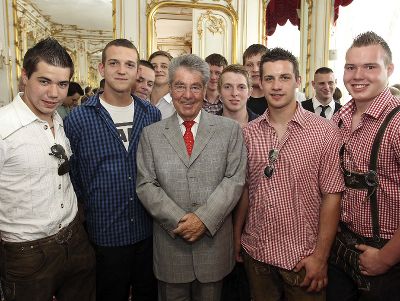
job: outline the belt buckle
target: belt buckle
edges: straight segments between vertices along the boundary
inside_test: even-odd
[[[63,244],[69,241],[69,240],[72,236],[72,229],[70,228],[62,230],[60,230],[55,236],[55,241],[59,244]]]

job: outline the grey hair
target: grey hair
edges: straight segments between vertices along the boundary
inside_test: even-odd
[[[196,55],[192,54],[182,55],[177,57],[172,60],[169,66],[169,84],[172,85],[177,70],[182,67],[193,71],[197,71],[201,74],[202,78],[202,82],[205,87],[209,80],[210,76],[210,72],[209,65],[202,59]]]

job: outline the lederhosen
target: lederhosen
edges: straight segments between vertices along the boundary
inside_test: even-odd
[[[359,290],[370,290],[370,282],[368,278],[361,274],[359,266],[359,256],[361,252],[355,248],[355,244],[365,244],[380,249],[389,241],[380,237],[379,215],[377,199],[377,189],[379,185],[379,181],[377,171],[377,162],[380,145],[385,131],[388,124],[395,114],[400,111],[400,105],[391,111],[386,117],[379,129],[375,137],[372,147],[370,157],[369,170],[365,173],[356,173],[345,169],[344,160],[345,145],[343,144],[340,150],[340,162],[344,177],[346,187],[354,189],[366,189],[368,198],[370,203],[373,237],[365,237],[355,233],[350,230],[341,222],[340,227],[341,231],[337,233],[332,249],[329,261],[341,268],[356,282]]]

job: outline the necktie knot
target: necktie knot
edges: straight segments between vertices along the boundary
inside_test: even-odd
[[[320,116],[326,118],[326,114],[325,112],[328,107],[330,106],[326,105],[326,106],[323,105],[318,106],[321,107],[321,111]]]
[[[189,121],[184,121],[183,124],[185,126],[186,130],[190,130],[191,129],[195,122],[196,121],[191,120]]]
[[[186,130],[183,137],[187,150],[189,157],[191,154],[193,149],[194,143],[194,137],[192,132],[191,129],[195,122],[192,120],[190,121],[184,121],[183,124],[185,126]]]

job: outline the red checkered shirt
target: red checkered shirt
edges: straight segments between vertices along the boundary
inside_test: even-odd
[[[344,159],[346,169],[364,173],[368,170],[372,145],[377,132],[388,113],[400,104],[400,100],[392,95],[387,87],[382,93],[377,96],[363,115],[360,123],[352,133],[351,126],[352,116],[356,109],[355,103],[353,99],[348,103],[334,116],[333,121],[340,125],[346,149]],[[400,113],[397,113],[387,127],[380,148],[378,156],[377,170],[379,183],[377,194],[379,213],[380,235],[387,240],[391,238],[400,225],[400,127]],[[358,190],[346,188],[342,199],[341,220],[354,232],[367,237],[372,237],[372,224],[370,208],[370,204],[367,198],[367,190]]]
[[[302,259],[313,253],[318,238],[320,208],[323,194],[340,192],[344,190],[344,183],[339,164],[339,149],[341,142],[339,130],[333,123],[310,112],[304,110],[301,106],[297,105],[297,109],[282,140],[278,142],[277,136],[269,120],[269,109],[261,116],[248,124],[244,129],[244,137],[248,152],[248,161],[247,182],[249,186],[249,208],[245,226],[242,236],[242,245],[248,254],[256,260],[275,266],[291,270]],[[272,149],[278,149],[279,153],[272,177],[268,178],[264,176],[264,168],[269,164],[268,153]]]

